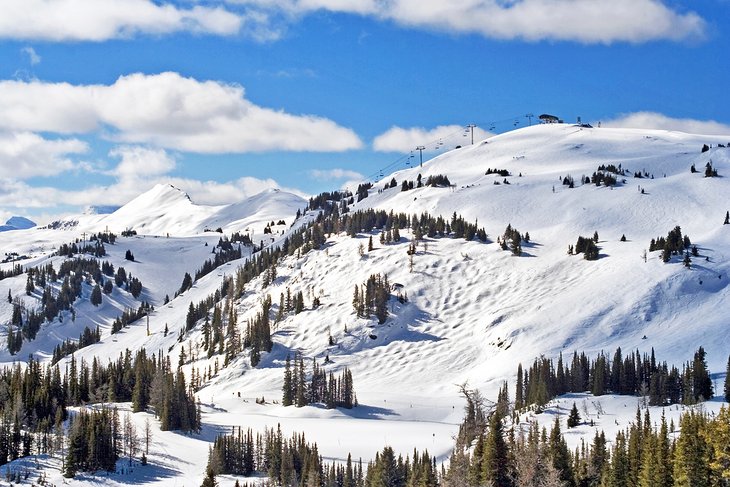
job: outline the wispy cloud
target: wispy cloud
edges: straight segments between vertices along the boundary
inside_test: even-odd
[[[41,62],[41,58],[37,53],[33,47],[27,46],[21,49],[22,53],[28,56],[29,61],[31,65],[36,65],[40,63]]]
[[[338,180],[345,179],[361,180],[365,178],[361,173],[355,171],[339,168],[325,170],[315,169],[309,171],[310,176],[314,179],[324,181]]]
[[[40,81],[0,81],[0,129],[16,131],[99,134],[115,141],[134,144],[149,144],[158,147],[200,153],[234,153],[276,151],[334,152],[360,148],[363,143],[351,129],[342,127],[331,120],[313,115],[294,115],[256,105],[246,99],[243,86],[215,81],[200,81],[171,72],[156,75],[134,74],[120,77],[112,85],[74,85],[67,83],[48,83]]]
[[[673,118],[660,113],[652,112],[636,112],[622,115],[614,119],[602,122],[602,126],[607,127],[633,128],[652,129],[679,131],[688,133],[712,135],[730,135],[730,125],[725,124],[711,120],[700,120],[685,118]]]
[[[465,135],[465,127],[458,125],[444,125],[430,129],[419,127],[406,128],[394,126],[382,134],[378,135],[373,141],[373,149],[380,152],[406,152],[414,150],[418,146],[426,146],[426,150],[435,150],[440,141],[445,147],[465,144],[462,136]],[[474,130],[474,141],[482,140],[492,135],[477,126]],[[468,134],[470,143],[472,134]]]

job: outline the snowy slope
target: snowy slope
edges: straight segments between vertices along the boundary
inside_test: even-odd
[[[134,229],[138,234],[186,236],[198,234],[208,230],[214,230],[220,227],[228,233],[236,231],[244,232],[249,225],[262,224],[258,231],[262,231],[267,218],[283,218],[294,214],[307,204],[300,196],[274,189],[266,190],[242,201],[228,205],[211,206],[195,204],[185,192],[169,184],[158,184],[110,214],[87,214],[57,222],[51,225],[66,228],[72,227],[93,232],[106,229],[118,233],[126,229]]]
[[[250,283],[237,306],[240,328],[259,311],[262,297],[269,293],[276,307],[281,293],[303,291],[307,310],[287,317],[275,326],[274,349],[252,370],[245,353],[220,372],[196,395],[207,405],[204,420],[209,428],[281,426],[286,433],[304,430],[326,458],[342,458],[349,451],[368,459],[387,442],[406,455],[413,447],[426,448],[439,459],[446,458],[463,411],[457,385],[466,382],[493,397],[502,380],[513,380],[518,363],[528,363],[541,354],[552,357],[577,350],[589,352],[654,348],[659,358],[680,366],[702,344],[712,373],[723,373],[730,350],[729,304],[730,226],[721,225],[729,207],[730,179],[702,177],[709,159],[722,177],[730,175],[730,149],[716,146],[726,140],[674,132],[548,125],[521,129],[443,155],[419,167],[407,168],[384,178],[352,211],[365,207],[449,217],[456,212],[486,228],[490,244],[438,237],[419,244],[411,273],[406,252],[412,235],[402,230],[400,244],[380,245],[374,232],[375,250],[360,257],[358,249],[370,236],[332,235],[323,249],[280,261],[275,282],[264,290],[260,278]],[[125,348],[163,350],[175,363],[182,347],[202,357],[184,366],[186,375],[222,365],[223,357],[204,358],[199,327],[178,343],[176,330],[183,326],[188,306],[210,295],[241,262],[233,262],[199,280],[191,290],[152,313],[149,337],[142,323],[78,352],[77,357],[111,359]],[[327,354],[333,362],[327,370],[351,369],[361,406],[351,412],[287,408],[274,403],[280,399],[285,357],[297,351],[322,363]],[[166,187],[157,188],[172,213],[187,212],[190,219],[170,221],[134,219],[134,211],[117,211],[106,221],[159,231],[174,227],[177,235],[200,232],[205,225],[232,231],[279,219],[255,199],[208,213],[192,208],[188,199]],[[400,283],[410,299],[406,304],[393,303],[386,324],[354,317],[352,289],[377,272],[387,273],[391,283]],[[665,265],[656,251],[642,259],[651,239],[665,234],[679,224],[701,252],[688,270],[677,259]],[[600,164],[620,165],[629,172],[615,188],[579,184],[581,176],[590,176]],[[508,224],[532,236],[519,258],[501,250],[495,240]],[[600,260],[590,262],[565,252],[581,236],[590,236],[599,233]],[[184,442],[198,470],[186,466],[171,476],[180,478],[195,470],[203,474],[209,436]],[[143,262],[157,261],[168,239],[138,238],[134,253]],[[421,188],[400,192],[403,179],[415,181],[419,172],[424,180],[430,175],[447,175],[454,188]],[[181,277],[184,258],[165,262],[171,273]],[[285,196],[271,193],[260,197],[281,198],[280,208],[298,208]],[[510,170],[509,185],[502,176],[484,174],[488,168]],[[152,288],[157,300],[166,293],[161,281]],[[192,242],[200,248],[203,236],[180,238],[180,242]],[[577,181],[572,190],[560,182],[568,174]],[[380,192],[384,183],[394,177],[399,186]],[[636,399],[627,397],[629,416],[633,418]],[[148,208],[142,195],[131,208]],[[311,310],[313,296],[319,296],[322,306]],[[647,173],[654,178],[633,178],[633,172]],[[250,216],[236,217],[241,204]],[[264,396],[268,403],[259,406],[253,399]],[[704,143],[714,146],[706,153],[699,152]],[[690,174],[693,163],[701,173]],[[162,334],[167,323],[172,333]],[[160,486],[171,479],[156,479]]]
[[[302,198],[285,192],[266,191],[231,205],[213,207],[194,204],[185,193],[170,185],[161,184],[134,199],[113,213],[105,215],[81,215],[67,220],[54,228],[32,229],[3,233],[0,237],[0,253],[18,253],[17,262],[29,268],[52,262],[57,270],[64,258],[52,255],[61,244],[89,238],[92,233],[108,230],[117,233],[116,245],[106,245],[107,254],[104,259],[140,279],[145,289],[136,301],[128,292],[117,289],[97,308],[88,303],[91,287],[84,285],[83,298],[75,304],[76,320],[71,322],[70,313],[65,313],[63,322],[56,321],[43,326],[37,340],[25,343],[18,356],[27,357],[31,353],[40,358],[48,357],[56,345],[66,339],[76,339],[87,325],[92,329],[97,325],[107,334],[114,319],[126,309],[139,307],[141,301],[147,301],[157,307],[161,306],[166,296],[172,297],[181,284],[185,272],[193,274],[207,260],[222,234],[210,230],[223,226],[229,236],[232,231],[247,233],[257,243],[266,238],[265,244],[270,244],[270,237],[264,234],[264,228],[272,221],[284,220],[291,225],[295,211],[307,204]],[[0,280],[0,290],[6,298],[8,291],[27,306],[36,307],[41,291],[37,289],[33,296],[25,296],[26,275]],[[4,299],[0,301],[0,343],[6,344],[7,325],[12,315],[13,305]],[[0,350],[0,362],[15,361],[4,346]],[[124,229],[135,229],[140,235],[125,238],[119,235]],[[135,261],[125,259],[126,250],[132,251]],[[10,269],[15,262],[0,264],[1,269]],[[278,225],[273,230],[283,231],[286,226]],[[251,250],[244,248],[244,254]]]

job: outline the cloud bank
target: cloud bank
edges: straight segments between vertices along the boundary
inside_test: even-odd
[[[200,153],[233,153],[277,151],[335,152],[361,148],[362,142],[352,130],[340,126],[331,120],[313,115],[296,115],[255,105],[246,99],[243,86],[215,81],[201,81],[172,72],[151,75],[137,73],[120,77],[112,85],[77,85],[36,81],[0,81],[0,130],[79,134],[98,133],[113,141],[136,144],[150,144],[163,148]]]
[[[466,134],[464,127],[459,125],[442,125],[431,129],[416,127],[405,128],[394,126],[382,134],[378,135],[373,141],[373,149],[380,152],[408,152],[413,150],[418,146],[425,146],[427,151],[435,150],[440,141],[448,148],[452,148],[457,145],[471,144],[471,133]],[[475,143],[490,136],[490,133],[478,127],[474,127],[474,139]]]
[[[629,128],[652,129],[679,131],[688,133],[710,135],[726,135],[730,136],[730,125],[725,124],[710,120],[706,121],[686,118],[674,118],[658,113],[645,111],[626,114],[614,119],[602,122],[602,126],[606,127]]]
[[[277,40],[289,24],[297,22],[304,16],[319,11],[357,15],[394,23],[403,27],[459,34],[473,34],[498,40],[546,41],[570,41],[589,44],[618,42],[639,43],[658,40],[680,41],[686,39],[703,38],[707,23],[694,11],[681,11],[665,0],[470,0],[454,1],[432,0],[211,0],[201,4],[169,1],[155,2],[151,0],[3,0],[3,14],[0,18],[0,37],[5,39],[68,42],[86,41],[97,42],[113,39],[126,39],[140,35],[163,36],[182,32],[218,36],[247,35],[261,41]]]

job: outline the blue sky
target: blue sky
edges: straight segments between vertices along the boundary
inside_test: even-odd
[[[454,145],[470,142],[462,127],[473,122],[479,138],[491,129],[501,132],[528,124],[527,114],[553,113],[571,122],[576,119],[618,125],[730,135],[730,67],[729,0],[602,0],[238,0],[224,1],[76,0],[5,0],[0,8],[0,220],[19,213],[43,221],[93,205],[120,205],[159,181],[170,181],[189,192],[195,201],[208,204],[230,203],[273,185],[309,194],[355,184],[399,160],[417,145],[427,145],[427,157]]]

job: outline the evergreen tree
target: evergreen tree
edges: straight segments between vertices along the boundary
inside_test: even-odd
[[[580,416],[575,402],[574,402],[568,418],[567,420],[567,424],[568,428],[572,428],[578,426],[580,423]]]
[[[511,485],[511,470],[509,460],[509,453],[508,446],[503,437],[503,427],[501,418],[496,414],[492,414],[489,421],[488,433],[484,442],[484,450],[482,466],[482,478],[483,482],[497,486],[504,486],[506,487]]]
[[[709,422],[704,432],[704,437],[710,446],[711,452],[711,461],[710,466],[716,485],[730,485],[730,407],[722,406],[718,414],[713,420]]]
[[[707,365],[705,358],[706,355],[703,347],[701,345],[695,353],[691,369],[693,378],[692,383],[694,398],[696,401],[703,400],[710,400],[713,396],[713,388]]]
[[[702,414],[691,410],[680,418],[680,434],[675,444],[674,467],[674,485],[685,487],[707,487],[711,486],[709,465],[710,455],[710,448],[701,432],[706,425],[706,417]]]
[[[572,467],[571,455],[566,443],[561,434],[559,417],[556,417],[550,433],[548,447],[553,467],[557,470],[561,481],[566,485],[572,487],[574,484],[574,479]]]
[[[293,392],[296,392],[292,386],[292,373],[291,369],[290,358],[287,354],[285,365],[284,380],[283,388],[282,405],[286,407],[287,406],[291,406],[293,403]]]
[[[91,304],[95,306],[99,306],[102,302],[102,293],[100,285],[97,283],[94,287],[90,296],[90,300]]]

